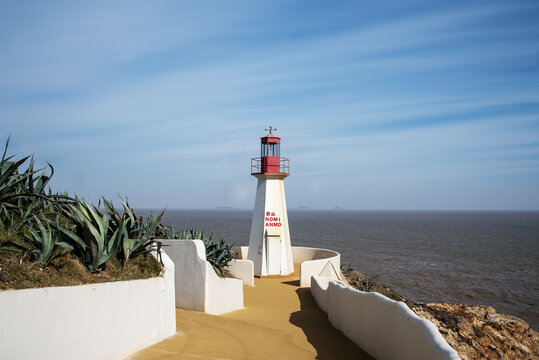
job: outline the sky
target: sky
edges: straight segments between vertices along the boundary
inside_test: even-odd
[[[539,2],[529,1],[174,1],[0,1],[0,143],[11,137],[8,153],[20,157],[33,154],[39,166],[50,162],[56,171],[50,185],[54,191],[67,191],[96,203],[101,196],[111,199],[126,195],[133,206],[140,208],[199,209],[219,207],[253,208],[257,180],[250,175],[250,159],[259,155],[259,141],[271,124],[282,139],[281,155],[290,159],[290,175],[285,181],[288,208],[390,210],[539,210]]]

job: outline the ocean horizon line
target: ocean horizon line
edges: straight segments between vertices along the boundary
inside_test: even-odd
[[[450,213],[454,212],[463,213],[467,212],[474,213],[508,213],[512,212],[517,213],[539,213],[539,209],[372,209],[350,208],[326,208],[304,207],[295,207],[291,208],[288,208],[288,211],[331,211],[340,212],[338,211],[347,212],[405,212],[414,213],[412,212],[421,213],[429,212]],[[157,210],[161,211],[166,210],[195,211],[253,211],[253,208],[237,207],[231,207],[221,206],[219,207],[189,208],[155,207],[134,207],[134,209],[146,211],[147,210]]]

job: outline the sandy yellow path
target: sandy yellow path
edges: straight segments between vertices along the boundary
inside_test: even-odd
[[[307,288],[299,288],[298,276],[294,274],[287,277],[267,277],[255,279],[255,287],[244,287],[244,303],[245,309],[219,316],[214,316],[199,312],[177,309],[177,329],[179,334],[148,348],[129,358],[135,360],[212,359],[373,359],[349,340],[339,331],[333,328],[329,322],[326,314],[319,309]]]

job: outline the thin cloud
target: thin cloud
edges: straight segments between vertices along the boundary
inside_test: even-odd
[[[522,178],[539,181],[539,170],[536,68],[536,40],[539,29],[529,14],[537,5],[525,1],[508,4],[500,2],[402,5],[398,10],[383,4],[343,4],[326,9],[312,3],[308,10],[286,2],[239,3],[198,2],[161,4],[133,3],[127,8],[123,5],[94,4],[85,8],[69,3],[3,5],[0,21],[0,134],[12,134],[11,150],[20,154],[35,153],[38,161],[49,161],[57,167],[55,186],[89,197],[127,192],[138,206],[211,207],[229,202],[237,206],[252,207],[252,199],[248,199],[249,159],[259,153],[259,138],[271,123],[283,138],[283,155],[291,158],[293,174],[286,182],[294,192],[292,205],[378,208],[454,207],[454,199],[443,194],[462,191],[465,179],[481,178],[496,185],[487,187],[474,180],[469,183],[480,196],[462,200],[462,208],[498,206],[505,208],[538,208],[539,197]],[[505,187],[522,191],[506,202],[480,203]],[[423,189],[438,189],[432,182],[442,182],[449,190],[436,196]],[[369,193],[395,194],[393,205],[389,195],[382,205]],[[408,193],[399,197],[396,188]],[[422,201],[410,203],[414,196]]]

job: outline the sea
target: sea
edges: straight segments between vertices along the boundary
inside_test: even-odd
[[[342,257],[341,262],[366,275],[373,281],[392,289],[407,299],[423,302],[480,304],[493,306],[498,312],[514,315],[527,321],[535,330],[539,329],[539,212],[473,211],[395,211],[289,210],[288,214],[292,245],[325,248],[339,251]],[[165,214],[163,222],[174,227],[176,231],[193,227],[203,230],[236,246],[248,245],[253,211],[229,209],[207,210],[168,210]]]

